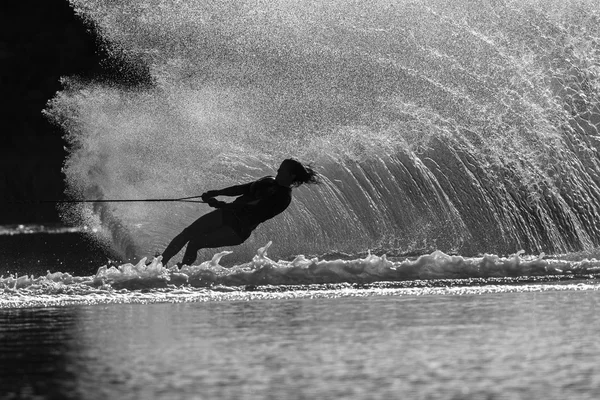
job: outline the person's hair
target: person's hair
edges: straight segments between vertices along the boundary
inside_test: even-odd
[[[286,159],[281,163],[288,163],[291,167],[291,173],[295,175],[294,182],[293,180],[292,187],[297,187],[303,184],[317,184],[322,183],[319,174],[315,171],[313,166],[309,164],[304,164],[299,161],[295,159],[289,158],[291,159]]]

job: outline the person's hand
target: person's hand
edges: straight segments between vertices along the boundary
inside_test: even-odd
[[[202,200],[207,203],[209,199],[213,199],[214,197],[218,196],[218,191],[215,190],[211,190],[206,192],[201,195]]]
[[[206,199],[206,203],[210,206],[214,208],[220,208],[227,203],[217,200],[216,199],[211,197]]]

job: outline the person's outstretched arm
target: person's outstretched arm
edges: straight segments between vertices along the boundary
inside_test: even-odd
[[[205,199],[212,198],[218,196],[240,196],[245,194],[249,192],[252,183],[237,185],[218,190],[211,190],[204,193],[201,198]]]
[[[255,214],[263,216],[265,220],[271,218],[280,213],[288,207],[291,200],[291,196],[280,193],[279,194],[261,199],[254,200],[250,202],[238,202],[228,203],[216,200],[217,199],[209,199],[208,204],[212,207],[220,209],[243,210],[247,213]]]

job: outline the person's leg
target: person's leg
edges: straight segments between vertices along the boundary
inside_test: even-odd
[[[185,245],[190,239],[189,232],[186,227],[179,235],[175,236],[165,249],[162,254],[162,262],[165,267],[169,260],[179,252]]]
[[[188,244],[184,256],[181,264],[190,265],[196,260],[198,250],[205,248],[213,248],[238,245],[244,242],[246,238],[240,238],[233,229],[228,226],[223,226],[213,232],[193,237]]]
[[[218,229],[222,226],[222,214],[221,210],[215,210],[198,218],[196,221],[186,228],[172,240],[162,253],[162,261],[163,265],[166,265],[170,259],[176,255],[190,240],[196,237],[199,237]]]

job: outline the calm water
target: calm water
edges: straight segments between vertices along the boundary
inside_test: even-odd
[[[600,294],[597,290],[573,291],[448,295],[354,297],[201,302],[195,303],[128,304],[12,309],[0,309],[0,382],[2,398],[81,399],[295,399],[380,398],[453,399],[595,399],[600,397],[600,345],[596,339],[600,324],[596,314]]]

